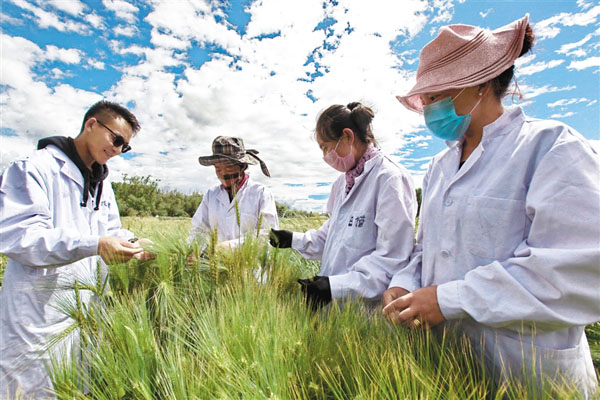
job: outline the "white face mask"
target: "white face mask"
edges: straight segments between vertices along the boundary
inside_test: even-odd
[[[338,141],[335,148],[331,150],[323,157],[324,161],[328,164],[333,168],[341,172],[346,172],[354,167],[356,163],[355,158],[352,151],[352,144],[349,152],[346,156],[341,156],[337,154],[336,150],[343,136]]]

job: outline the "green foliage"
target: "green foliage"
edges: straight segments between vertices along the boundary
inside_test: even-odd
[[[141,177],[124,175],[123,182],[117,182],[113,183],[113,187],[119,208],[121,216],[145,216],[192,217],[202,200],[202,195],[198,193],[194,193],[186,195],[176,191],[163,191],[158,188],[159,180],[152,178],[150,175]]]
[[[387,323],[378,310],[371,310],[361,303],[335,305],[314,313],[306,307],[295,279],[313,275],[319,267],[318,263],[305,260],[291,249],[273,249],[250,234],[241,246],[231,251],[218,250],[209,236],[192,245],[186,242],[189,220],[158,222],[126,218],[124,224],[155,231],[153,251],[159,256],[153,261],[135,261],[110,267],[111,290],[107,292],[96,277],[97,284],[77,287],[95,290],[103,307],[86,309],[73,300],[72,314],[87,336],[83,355],[89,369],[58,363],[53,366],[53,380],[59,398],[132,399],[278,398],[283,399],[385,399],[408,398],[432,399],[531,398],[531,393],[526,386],[514,385],[497,387],[485,376],[467,344],[456,341],[452,332],[440,332],[438,337],[427,331],[410,331]],[[550,387],[539,398],[574,398],[567,388]],[[304,229],[318,226],[322,221],[306,220]],[[299,227],[300,217],[282,221]],[[90,387],[86,398],[81,391],[81,381]],[[189,253],[196,254],[198,262],[188,263]],[[203,257],[197,253],[208,244],[208,251]]]
[[[324,215],[322,214],[311,211],[299,210],[291,208],[290,206],[284,203],[278,202],[276,200],[276,205],[277,213],[279,218],[286,218],[303,217],[310,218],[315,216]]]
[[[319,263],[306,260],[290,249],[273,249],[250,234],[242,246],[232,251],[221,251],[213,244],[206,257],[199,257],[197,262],[188,263],[189,253],[199,255],[210,241],[210,236],[190,245],[186,241],[191,219],[123,217],[123,226],[153,239],[157,260],[132,262],[110,266],[110,286],[101,271],[71,287],[71,296],[63,298],[61,309],[74,321],[62,334],[51,342],[51,347],[76,330],[82,334],[82,363],[60,362],[53,358],[52,379],[59,399],[202,399],[206,398],[353,399],[419,398],[424,399],[577,398],[576,394],[558,385],[547,387],[543,394],[532,393],[526,385],[495,386],[483,372],[467,343],[457,342],[452,332],[440,332],[434,337],[431,332],[411,331],[388,324],[377,310],[370,310],[360,303],[344,304],[314,313],[306,308],[295,279],[313,275],[318,271]],[[312,218],[286,218],[281,221],[282,228],[302,231],[320,226],[326,218],[317,216]],[[600,323],[586,328],[597,369],[600,338]],[[80,300],[86,291],[98,300],[87,306]],[[83,384],[89,388],[89,394],[83,395]]]

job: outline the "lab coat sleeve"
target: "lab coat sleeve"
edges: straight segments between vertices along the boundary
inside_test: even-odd
[[[418,223],[416,242],[411,253],[410,260],[405,266],[400,268],[398,272],[394,275],[389,285],[389,288],[398,287],[405,289],[412,292],[422,287],[421,280],[421,273],[423,249],[422,245],[423,237],[423,223]],[[421,208],[422,211],[428,182],[430,174],[431,163],[423,180],[422,189],[421,204]],[[421,211],[421,216],[424,213]]]
[[[105,181],[104,184],[106,188],[103,193],[103,198],[106,198],[110,205],[108,214],[107,235],[109,236],[113,236],[125,239],[130,239],[134,237],[134,234],[130,231],[126,229],[122,229],[121,221],[118,207],[112,186],[109,181]]]
[[[529,234],[518,247],[511,258],[475,268],[466,274],[464,280],[453,281],[437,286],[438,301],[442,312],[447,319],[456,319],[468,315],[480,323],[495,327],[503,327],[517,331],[539,329],[554,330],[594,323],[600,320],[600,214],[600,164],[598,156],[585,141],[566,138],[556,142],[547,154],[543,156],[531,180],[525,203],[527,214],[531,221]]]
[[[30,162],[25,160],[16,162],[7,167],[0,179],[0,252],[13,259],[23,265],[34,267],[44,267],[65,265],[90,256],[98,255],[98,236],[88,235],[83,235],[75,228],[54,227],[50,200],[46,185],[47,181],[40,171]]]
[[[402,175],[392,175],[379,188],[377,199],[375,222],[377,229],[376,247],[373,252],[359,259],[345,274],[329,276],[332,298],[339,298],[350,297],[354,298],[361,297],[372,301],[379,300],[383,292],[387,289],[391,279],[398,271],[406,266],[409,261],[414,246],[414,223],[417,205],[413,184],[410,177]]]
[[[200,204],[192,218],[192,227],[190,230],[188,238],[188,244],[191,244],[195,240],[197,235],[210,232],[209,213],[209,204],[210,200],[208,191],[204,196]]]
[[[260,213],[263,216],[261,230],[261,235],[268,237],[271,228],[279,229],[278,218],[276,206],[275,201],[271,192],[266,188],[264,188],[260,202]]]
[[[321,260],[328,234],[330,221],[328,218],[319,229],[311,229],[304,233],[293,232],[292,241],[292,248],[298,251],[304,258],[312,260]],[[335,201],[335,194],[339,189],[339,180],[333,184],[327,205],[327,213],[330,218]]]

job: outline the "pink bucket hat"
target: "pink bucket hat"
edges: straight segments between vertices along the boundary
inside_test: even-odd
[[[423,105],[419,96],[420,94],[474,86],[491,80],[513,65],[515,60],[520,54],[529,17],[528,13],[522,18],[491,32],[479,27],[461,24],[445,26],[440,29],[437,37],[427,44],[422,50],[420,54],[415,86],[405,96],[397,96],[398,100],[406,107],[417,112],[423,112]]]

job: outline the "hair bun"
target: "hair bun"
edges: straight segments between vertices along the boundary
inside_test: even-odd
[[[534,34],[532,29],[530,25],[528,24],[527,24],[523,40],[523,44],[521,52],[520,51],[519,57],[523,56],[525,54],[529,51],[530,51],[533,46],[534,42]]]
[[[362,107],[362,104],[359,102],[350,102],[346,107],[351,111],[352,111],[357,108]]]

